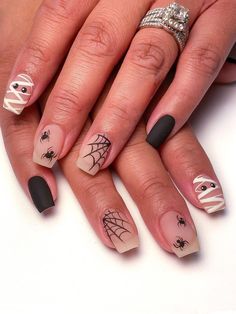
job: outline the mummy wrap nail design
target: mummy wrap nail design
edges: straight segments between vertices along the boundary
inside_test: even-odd
[[[161,231],[164,237],[170,246],[173,252],[179,257],[183,257],[198,251],[199,249],[199,245],[197,237],[196,232],[192,227],[185,217],[179,213],[175,211],[171,211],[166,213],[161,217],[160,221],[160,225]]]
[[[5,94],[3,107],[8,110],[18,115],[21,113],[29,101],[30,98],[32,94],[33,87],[34,85],[32,80],[28,75],[24,74],[19,74],[9,85],[8,89]]]
[[[35,146],[33,156],[33,161],[36,163],[46,167],[50,168],[54,165],[57,160],[60,153],[61,152],[64,141],[64,136],[63,132],[59,126],[55,125],[49,125],[44,128],[39,135],[35,142]]]
[[[110,209],[106,210],[102,218],[102,222],[104,230],[106,235],[113,244],[119,253],[123,253],[128,251],[139,246],[139,242],[138,237],[133,228],[131,224],[128,220],[124,214],[116,210]]]
[[[212,213],[225,209],[225,203],[223,193],[219,183],[215,181],[209,177],[204,175],[200,175],[194,179],[193,183],[194,187],[194,190],[199,201],[202,206],[206,211],[208,213]]]
[[[100,169],[104,163],[108,155],[111,146],[111,142],[109,140],[105,135],[97,134],[91,138],[89,142],[82,147],[80,153],[79,157],[77,161],[77,166],[82,170],[88,173],[88,174],[95,175]]]

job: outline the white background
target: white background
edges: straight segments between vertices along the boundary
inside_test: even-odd
[[[79,313],[126,314],[207,313],[236,313],[236,157],[236,92],[235,85],[214,87],[194,116],[193,123],[197,136],[209,155],[224,188],[227,206],[225,215],[209,216],[189,205],[198,230],[201,246],[201,253],[196,256],[179,260],[175,257],[161,250],[147,230],[136,208],[121,183],[117,181],[117,185],[128,206],[138,226],[141,240],[141,247],[138,253],[121,256],[103,246],[92,230],[68,185],[61,175],[58,176],[59,196],[55,213],[46,217],[39,215],[24,194],[14,176],[7,158],[2,141],[0,143],[0,207],[0,314],[12,313],[17,314]]]

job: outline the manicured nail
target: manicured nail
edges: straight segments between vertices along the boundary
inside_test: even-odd
[[[236,64],[236,57],[235,59],[231,57],[228,57],[226,61],[230,63]]]
[[[123,253],[135,248],[139,247],[139,241],[138,236],[135,232],[133,228],[131,223],[124,214],[117,210],[111,209],[105,211],[102,220],[103,228],[107,237],[108,237],[113,244],[116,249],[119,253]]]
[[[54,202],[51,191],[47,183],[42,177],[38,176],[33,176],[35,177],[30,178],[28,182],[28,186],[31,197],[33,201],[33,202],[40,213],[44,212],[43,211],[52,207],[55,205]]]
[[[205,211],[210,214],[215,212],[220,211],[225,209],[225,203],[224,199],[223,192],[219,183],[212,179],[208,176],[204,175],[198,175],[193,181],[193,185],[197,198]]]
[[[173,252],[180,258],[193,253],[199,251],[199,245],[196,233],[190,224],[183,215],[175,211],[170,211],[164,214],[163,214],[160,220],[160,225],[161,231],[164,237],[169,244]]]
[[[57,125],[47,125],[41,132],[35,142],[35,144],[33,156],[33,161],[38,164],[42,165],[42,166],[50,168],[54,165],[57,160],[59,155],[60,155],[63,145],[64,141],[64,134],[61,128]]]
[[[80,151],[79,157],[76,164],[82,170],[91,175],[95,175],[100,169],[104,163],[108,155],[111,146],[111,142],[109,140],[106,136],[101,134],[97,134],[91,138],[87,144],[83,145]]]
[[[175,120],[172,116],[168,115],[165,115],[158,120],[149,133],[147,137],[146,141],[155,148],[157,149],[167,138],[169,136],[175,125]]]
[[[33,87],[34,85],[32,80],[28,75],[24,74],[20,74],[16,76],[16,77],[9,85],[5,94],[3,107],[8,110],[18,115],[21,114],[21,113],[29,101],[32,94]]]

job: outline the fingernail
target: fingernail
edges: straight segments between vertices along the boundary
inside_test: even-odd
[[[33,156],[33,161],[38,164],[42,165],[42,166],[50,168],[54,165],[57,160],[59,155],[60,155],[63,145],[64,141],[64,134],[61,128],[57,125],[47,125],[41,132],[35,142],[35,144]]]
[[[204,175],[198,175],[193,181],[193,183],[194,191],[199,202],[205,211],[210,214],[215,212],[220,211],[225,209],[225,203],[224,199],[223,192],[219,183],[212,179],[208,176]]]
[[[52,195],[51,191],[46,181],[42,177],[38,176],[33,176],[35,177],[30,178],[28,182],[28,186],[30,194],[34,204],[40,213],[44,212],[43,211],[52,207],[55,205]]]
[[[236,64],[236,58],[228,57],[226,61],[230,63]]]
[[[97,134],[91,138],[87,144],[83,145],[80,151],[79,157],[76,164],[80,169],[91,175],[95,175],[100,169],[106,160],[108,154],[111,147],[111,143],[108,138],[104,135],[100,134]]]
[[[102,223],[104,231],[106,235],[119,253],[123,253],[135,248],[139,247],[139,242],[138,235],[136,234],[132,225],[124,214],[117,210],[113,209],[109,209],[104,212],[102,219]]]
[[[24,74],[20,74],[15,77],[15,78],[9,85],[5,94],[3,107],[8,110],[18,115],[21,114],[21,113],[29,101],[32,94],[34,84],[33,83],[32,79],[28,75]]]
[[[180,258],[193,253],[199,251],[199,245],[196,233],[190,224],[183,215],[175,211],[170,211],[164,214],[163,214],[160,220],[160,225],[161,231],[164,237],[169,244],[173,252]]]
[[[172,116],[168,115],[165,115],[158,120],[149,133],[146,139],[147,142],[155,148],[158,148],[167,138],[169,136],[175,125],[175,120]]]

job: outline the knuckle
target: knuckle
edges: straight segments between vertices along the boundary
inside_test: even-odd
[[[87,197],[90,198],[97,199],[101,197],[105,197],[105,195],[109,195],[111,187],[104,181],[99,178],[99,179],[92,180],[88,180],[86,176],[86,178],[83,182],[82,180],[81,186],[84,193],[86,193]],[[106,191],[106,192],[104,196],[104,191]]]
[[[45,40],[44,42],[41,38],[41,40],[34,41],[30,41],[27,45],[25,49],[25,50],[30,57],[28,62],[36,66],[39,64],[37,63],[44,63],[44,64],[49,62],[51,58],[50,50],[48,45]]]
[[[143,178],[142,184],[140,189],[141,193],[141,198],[144,199],[152,199],[158,195],[165,195],[164,193],[169,187],[165,182],[157,178],[159,177],[152,175],[148,175],[144,180]]]
[[[26,117],[25,118],[23,114],[21,117],[15,117],[15,116],[5,119],[1,121],[1,125],[4,141],[8,143],[13,141],[13,139],[21,139],[28,138],[29,134],[32,134],[32,131],[30,127],[32,122]]]
[[[114,104],[107,107],[107,112],[111,114],[108,114],[109,117],[110,115],[110,119],[113,125],[113,121],[115,123],[119,122],[119,125],[122,125],[122,128],[124,128],[128,125],[130,125],[130,121],[132,121],[129,111],[125,108],[129,108],[122,105],[114,105]]]
[[[91,23],[87,25],[82,29],[81,33],[81,37],[79,41],[77,41],[78,48],[87,55],[92,56],[103,57],[112,56],[116,54],[117,49],[116,31],[112,25],[104,20],[99,22],[99,20]]]
[[[196,72],[196,71],[208,76],[212,76],[216,74],[220,68],[222,62],[222,58],[220,54],[216,48],[211,45],[206,45],[208,46],[197,47],[191,51],[189,58],[188,64],[192,70],[192,71]]]
[[[70,1],[66,0],[46,0],[40,9],[40,14],[41,14],[49,21],[55,23],[61,23],[63,19],[64,20],[68,19],[69,16],[70,18],[72,13],[73,15],[73,10],[71,10]]]
[[[79,98],[76,92],[68,88],[62,88],[59,93],[55,94],[52,98],[52,102],[54,107],[54,119],[58,122],[63,123],[67,120],[71,120],[74,116],[78,116],[78,113],[82,111],[82,109],[79,104]]]
[[[149,73],[150,73],[156,76],[162,70],[165,65],[166,61],[166,54],[165,52],[158,41],[148,40],[150,41],[141,41],[134,43],[131,47],[128,55],[128,59],[134,64],[143,70],[143,69]]]

